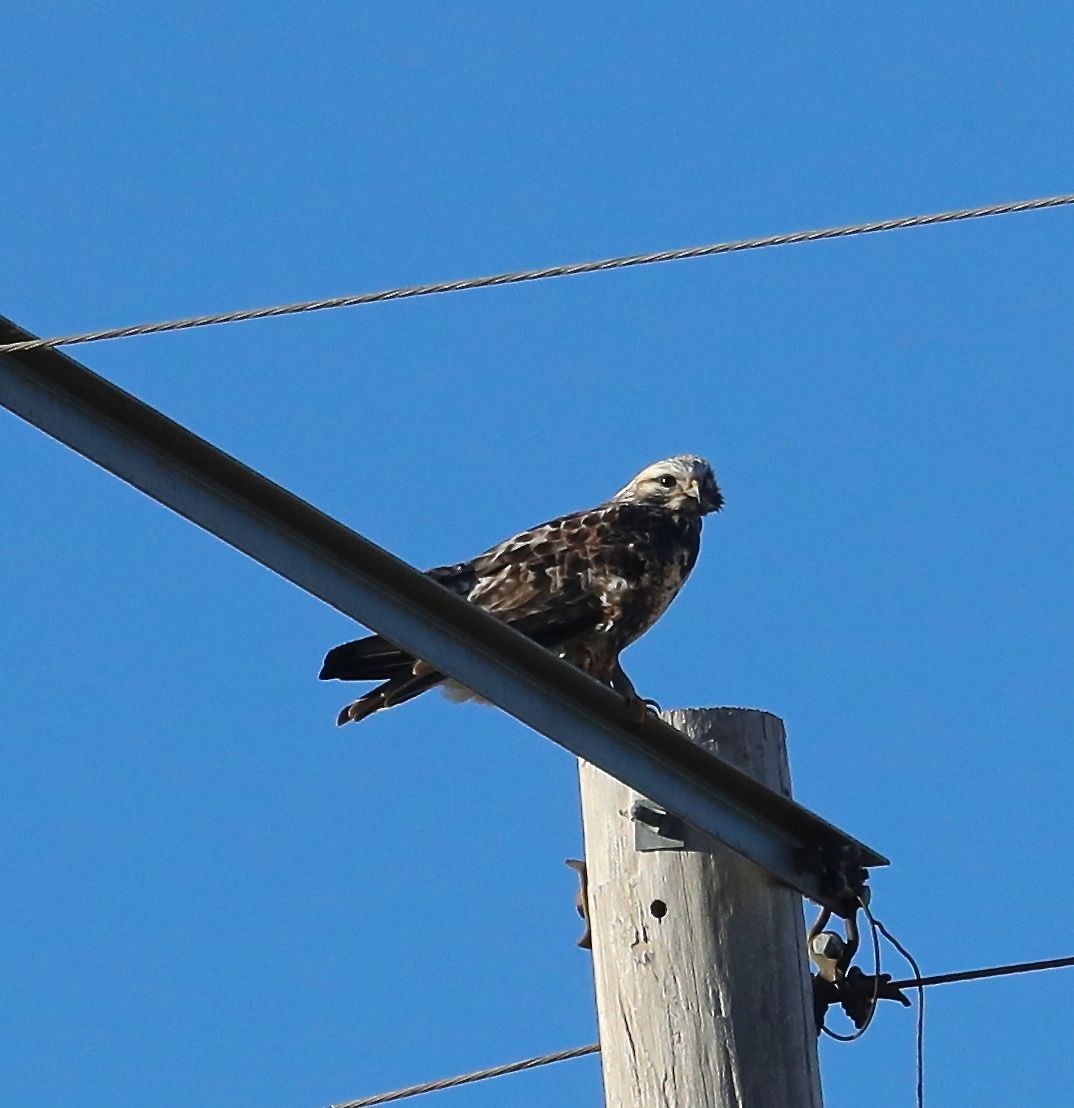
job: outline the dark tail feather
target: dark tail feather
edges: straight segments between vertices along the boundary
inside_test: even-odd
[[[319,675],[320,680],[336,679],[345,680],[381,680],[396,677],[409,672],[414,664],[414,658],[377,635],[346,643],[332,649],[326,656]]]
[[[401,704],[440,684],[444,679],[442,675],[436,672],[426,673],[416,676],[409,672],[394,677],[345,707],[337,718],[337,726],[359,721],[380,710]]]
[[[348,681],[375,680],[383,681],[410,674],[415,664],[415,658],[378,635],[372,636],[342,644],[329,651],[324,660],[319,676],[321,680],[337,679]],[[586,606],[576,613],[569,613],[569,617],[549,624],[547,613],[542,612],[532,616],[511,622],[514,627],[544,646],[553,648],[592,628],[601,616],[599,606],[593,609]],[[444,572],[456,573],[459,567],[449,567]]]

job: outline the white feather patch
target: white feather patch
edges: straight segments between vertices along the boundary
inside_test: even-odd
[[[473,702],[486,705],[491,703],[459,682],[449,679],[440,686],[444,696],[449,700],[455,703]]]

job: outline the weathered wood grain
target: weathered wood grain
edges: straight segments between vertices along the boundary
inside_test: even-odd
[[[594,966],[607,1108],[821,1108],[820,1081],[810,995],[801,897],[724,847],[709,853],[678,851],[639,852],[634,849],[634,828],[629,815],[636,793],[586,762],[580,764]],[[791,795],[783,722],[769,713],[749,709],[717,708],[674,711],[662,714],[671,725],[769,785]]]

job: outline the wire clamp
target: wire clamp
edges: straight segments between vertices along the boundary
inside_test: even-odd
[[[894,1000],[907,1007],[912,1004],[900,988],[892,984],[892,976],[886,973],[867,974],[851,963],[860,945],[857,911],[845,918],[845,937],[826,929],[833,913],[825,907],[807,934],[807,952],[819,971],[812,976],[814,1014],[817,1034],[821,1035],[828,1009],[838,1003],[860,1034],[872,1019],[877,1002],[882,999]]]

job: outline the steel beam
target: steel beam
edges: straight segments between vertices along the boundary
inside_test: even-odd
[[[323,601],[427,661],[579,757],[589,761],[813,899],[843,914],[852,906],[832,883],[831,859],[849,858],[866,867],[888,864],[886,859],[798,804],[765,787],[731,765],[703,751],[654,716],[633,724],[622,697],[494,618],[462,600],[415,569],[55,349],[40,349],[0,355],[0,402],[23,419]],[[0,316],[0,344],[35,337]]]

